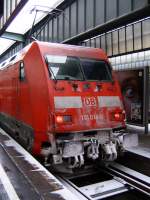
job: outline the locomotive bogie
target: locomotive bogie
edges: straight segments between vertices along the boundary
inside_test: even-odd
[[[69,168],[73,168],[78,167],[84,165],[85,161],[89,159],[95,161],[93,160],[100,159],[105,162],[112,161],[113,161],[117,158],[118,154],[118,152],[117,154],[118,148],[122,148],[123,151],[123,144],[122,139],[119,133],[119,135],[115,134],[110,130],[104,130],[100,131],[96,131],[91,133],[76,133],[68,134],[64,136],[59,135],[54,139],[53,137],[53,142],[51,142],[52,145],[47,146],[49,147],[44,148],[41,150],[42,154],[48,157],[52,157],[51,162],[52,160],[51,164],[62,164],[65,159],[67,159]],[[71,164],[70,163],[71,160],[73,160]]]

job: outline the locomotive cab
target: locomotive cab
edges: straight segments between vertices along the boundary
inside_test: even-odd
[[[70,168],[79,167],[84,165],[85,159],[91,159],[93,160],[100,159],[104,161],[114,161],[117,157],[117,150],[122,148],[122,142],[117,131],[115,134],[114,130],[119,130],[125,128],[125,114],[122,103],[121,95],[118,84],[114,77],[111,66],[106,59],[95,58],[91,58],[79,55],[57,55],[45,54],[45,60],[49,74],[49,89],[53,94],[53,134],[53,143],[55,140],[55,145],[53,144],[49,149],[51,155],[53,151],[53,160],[55,164],[60,164],[66,159]]]

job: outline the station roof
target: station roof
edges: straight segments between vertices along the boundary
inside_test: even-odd
[[[4,52],[11,46],[15,43],[15,39],[13,39],[15,37],[21,38],[25,33],[31,29],[33,23],[34,21],[34,25],[36,24],[40,21],[50,12],[54,9],[61,3],[65,0],[37,0],[28,0],[27,2],[14,19],[7,28],[6,30],[6,34],[5,32],[4,35],[0,36],[0,55]],[[12,39],[13,40],[7,39],[7,35],[9,39],[9,37],[12,37]],[[36,14],[36,19],[35,17]],[[35,22],[34,20],[35,18]]]

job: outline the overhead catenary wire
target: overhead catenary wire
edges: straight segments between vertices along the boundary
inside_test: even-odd
[[[52,10],[50,11],[45,11],[41,9],[36,9],[36,7],[35,7],[29,12],[33,13],[31,12],[35,11],[35,14],[31,29],[30,30],[28,36],[29,39],[37,40],[37,38],[38,36],[45,27],[49,21],[51,16],[57,17],[55,16],[57,16],[61,13],[63,13],[64,18],[69,24],[69,20],[65,15],[64,11],[60,9],[47,7],[48,6],[41,6],[39,7],[44,7]],[[39,31],[38,31],[34,37],[32,35],[35,24],[36,19],[38,11],[39,12],[47,13],[48,16],[49,14],[49,16],[42,26],[41,26]],[[36,6],[38,6],[37,4]],[[53,10],[55,11],[52,11]]]

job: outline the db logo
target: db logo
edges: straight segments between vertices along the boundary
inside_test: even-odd
[[[85,97],[84,99],[83,97],[83,102],[85,106],[96,106],[97,105],[96,98],[94,97]]]

